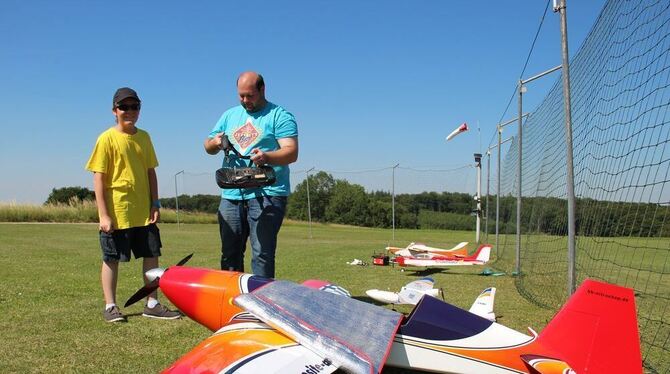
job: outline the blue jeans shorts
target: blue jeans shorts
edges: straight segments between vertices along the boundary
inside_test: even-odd
[[[275,277],[275,255],[277,243],[277,237],[284,218],[287,200],[287,196],[261,196],[248,200],[232,200],[222,199],[218,211],[218,219],[222,244],[221,270],[244,271],[244,255],[246,247],[247,238],[250,238],[252,257],[252,270],[255,275],[271,278]]]

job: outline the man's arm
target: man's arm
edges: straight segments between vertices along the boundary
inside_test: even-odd
[[[150,223],[154,223],[158,222],[160,217],[160,213],[159,206],[155,206],[154,203],[158,201],[158,185],[156,173],[154,168],[148,168],[148,175],[150,191],[151,199],[150,219]]]
[[[114,230],[113,223],[106,206],[105,197],[104,181],[105,175],[104,173],[94,172],[94,191],[96,199],[96,205],[98,210],[99,216],[99,229],[104,232],[109,233]]]
[[[222,139],[222,137],[224,133],[218,133],[212,138],[206,138],[204,142],[204,147],[207,153],[213,155],[214,155],[218,154],[221,149]]]
[[[290,137],[286,138],[281,138],[277,140],[280,148],[274,151],[269,151],[265,152],[255,147],[252,151],[253,155],[251,159],[256,165],[260,166],[265,164],[280,165],[287,165],[296,161],[298,157],[298,141],[297,137]]]

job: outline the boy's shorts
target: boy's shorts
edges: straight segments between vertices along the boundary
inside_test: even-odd
[[[153,257],[157,257],[161,256],[161,248],[162,246],[158,227],[154,224],[149,224],[151,225],[118,230],[114,230],[111,234],[100,231],[100,240],[103,256],[103,261],[107,262],[112,261],[128,262],[130,259],[130,252],[133,252],[135,258]]]

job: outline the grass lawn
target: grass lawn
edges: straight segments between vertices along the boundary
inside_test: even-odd
[[[130,316],[127,324],[107,324],[102,319],[103,301],[99,278],[101,263],[96,224],[16,224],[0,223],[0,311],[3,315],[0,326],[6,347],[0,351],[0,372],[103,372],[116,373],[139,372],[157,372],[165,368],[211,333],[188,318],[175,321],[154,320],[141,317],[142,305],[138,303],[123,311]],[[474,241],[473,232],[396,230],[394,242],[391,230],[348,227],[333,225],[314,225],[311,239],[309,227],[305,223],[286,222],[280,232],[276,277],[296,281],[316,278],[332,281],[350,290],[353,296],[366,301],[365,290],[373,288],[395,290],[425,274],[412,271],[401,272],[398,267],[350,266],[345,263],[357,258],[370,263],[372,253],[381,251],[389,244],[403,246],[412,241],[419,241],[435,247],[449,247],[461,241]],[[491,277],[478,276],[482,266],[448,268],[432,274],[437,286],[443,288],[448,302],[467,309],[481,290],[489,286],[497,287],[496,313],[500,316],[499,322],[524,332],[527,325],[541,331],[555,311],[540,308],[519,296],[511,276]],[[186,225],[162,224],[160,228],[164,246],[161,266],[170,266],[189,253],[195,253],[188,266],[218,268],[220,248],[217,224],[192,224]],[[141,260],[120,265],[117,302],[121,304],[141,286]],[[408,312],[410,308],[400,308],[400,312]]]

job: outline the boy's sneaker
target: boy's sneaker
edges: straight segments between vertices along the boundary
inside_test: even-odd
[[[182,314],[177,311],[172,311],[167,308],[161,304],[157,304],[155,307],[151,308],[145,305],[144,311],[142,315],[145,317],[161,319],[176,319],[181,318]]]
[[[115,305],[103,311],[103,318],[104,318],[106,322],[127,322],[127,321],[126,317],[122,314],[119,308]]]

